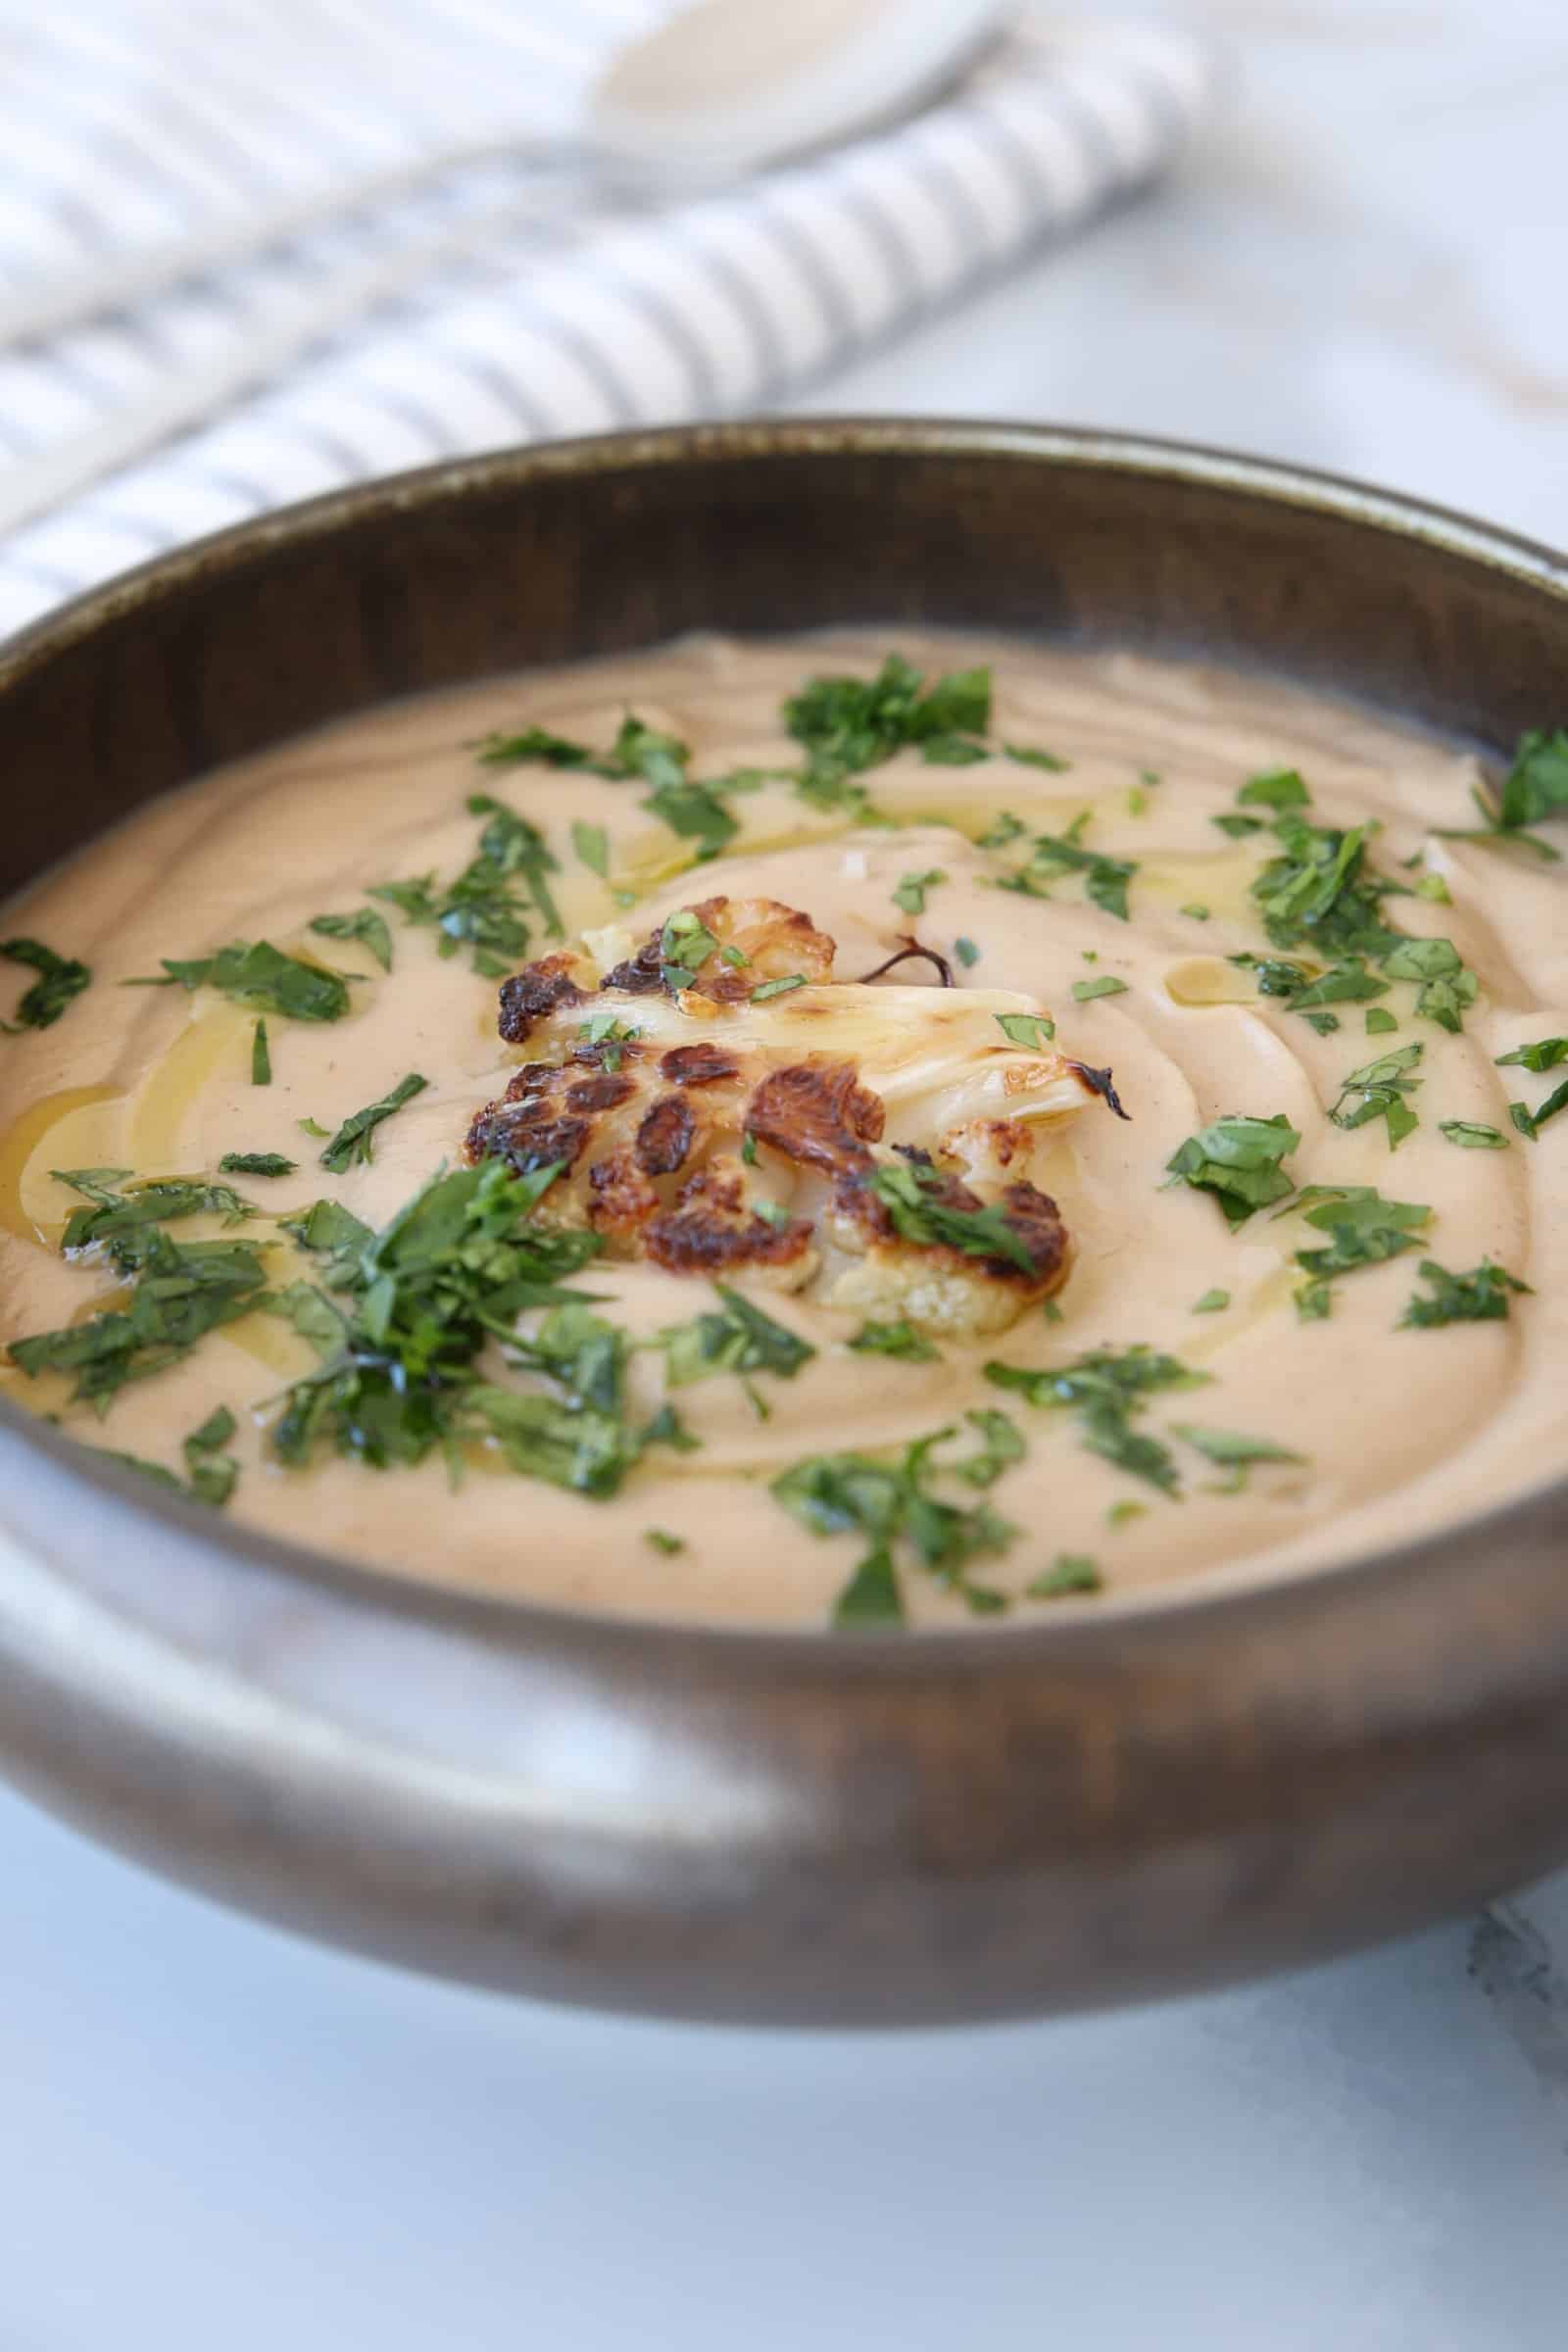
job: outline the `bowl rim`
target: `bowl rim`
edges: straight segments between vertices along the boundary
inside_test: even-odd
[[[1218,1631],[1264,1630],[1334,1608],[1347,1587],[1395,1586],[1430,1573],[1450,1545],[1484,1546],[1547,1502],[1568,1503],[1568,1473],[1550,1475],[1409,1541],[1273,1575],[1201,1569],[1172,1583],[1098,1596],[1006,1628],[927,1626],[832,1638],[825,1629],[588,1612],[393,1570],[254,1530],[180,1495],[169,1495],[0,1395],[0,1429],[47,1458],[72,1481],[127,1505],[149,1528],[199,1539],[236,1565],[279,1572],[351,1607],[468,1634],[504,1649],[587,1647],[651,1668],[717,1662],[811,1671],[818,1680],[923,1679],[936,1664],[963,1678],[1005,1655],[1014,1667],[1103,1662],[1115,1648],[1200,1617]],[[1050,423],[847,415],[755,418],[587,435],[436,462],[274,509],[168,551],[55,607],[0,644],[0,695],[98,628],[256,560],[400,510],[455,504],[533,480],[632,471],[695,462],[892,455],[1008,457],[1100,473],[1137,472],[1222,489],[1263,506],[1306,509],[1484,565],[1562,601],[1568,626],[1568,554],[1447,507],[1326,470],[1180,440]]]

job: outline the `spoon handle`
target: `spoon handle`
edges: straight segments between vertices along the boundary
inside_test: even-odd
[[[580,150],[563,138],[528,141],[496,139],[448,145],[411,163],[367,173],[273,208],[220,220],[217,226],[152,248],[144,254],[119,257],[33,287],[0,305],[0,352],[40,341],[95,319],[152,300],[187,282],[235,267],[370,207],[395,202],[459,170],[496,162],[538,168],[576,161]]]
[[[0,476],[0,537],[24,525],[83,491],[94,481],[139,460],[166,441],[202,425],[230,402],[287,369],[303,353],[405,293],[431,272],[471,256],[497,235],[523,224],[537,224],[543,217],[535,199],[514,198],[446,230],[346,270],[284,307],[231,353],[172,378],[156,394]]]

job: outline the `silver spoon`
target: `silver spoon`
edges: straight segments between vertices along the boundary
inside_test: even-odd
[[[592,86],[577,139],[452,147],[400,171],[369,175],[331,191],[92,271],[0,308],[0,348],[40,339],[254,257],[358,209],[401,195],[465,165],[501,159],[559,169],[652,197],[679,195],[740,179],[795,156],[841,143],[930,99],[973,60],[1007,12],[1007,0],[700,0],[617,54]],[[283,308],[238,350],[174,380],[154,396],[17,468],[0,486],[0,534],[18,528],[278,374],[306,350],[522,220],[539,219],[537,191],[346,270]]]

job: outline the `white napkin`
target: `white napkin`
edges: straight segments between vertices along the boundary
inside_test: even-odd
[[[1060,21],[1034,13],[942,105],[864,141],[726,194],[653,213],[569,194],[508,162],[468,166],[425,191],[245,268],[0,360],[0,464],[22,466],[259,332],[312,281],[465,221],[480,231],[475,251],[202,427],[14,535],[0,550],[0,633],[167,547],[287,501],[450,454],[605,428],[711,416],[760,407],[864,350],[1151,179],[1188,137],[1208,93],[1204,46],[1163,25]],[[138,252],[462,141],[568,131],[586,79],[622,38],[669,11],[662,0],[0,0],[0,98],[9,153],[0,183],[0,303],[60,273]],[[511,199],[533,204],[537,219],[489,237],[478,226]]]

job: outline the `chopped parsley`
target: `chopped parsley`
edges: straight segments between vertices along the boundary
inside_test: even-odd
[[[948,877],[943,869],[932,868],[918,873],[913,872],[903,875],[892,895],[894,903],[904,911],[911,915],[917,915],[925,911],[927,891],[945,882]]]
[[[1499,1150],[1508,1148],[1509,1139],[1497,1129],[1488,1124],[1459,1119],[1439,1122],[1439,1131],[1448,1142],[1461,1148],[1484,1150]]]
[[[1263,772],[1253,776],[1238,790],[1236,797],[1239,806],[1265,806],[1277,815],[1308,806],[1311,797],[1299,773],[1290,768]]]
[[[680,837],[696,841],[698,861],[709,861],[720,855],[739,830],[739,825],[710,785],[684,777],[662,784],[642,805]]]
[[[355,941],[365,946],[384,971],[391,971],[393,952],[391,934],[384,917],[373,908],[363,908],[350,913],[331,913],[316,916],[308,926],[313,933],[336,939]]]
[[[1223,1484],[1214,1491],[1226,1494],[1239,1494],[1246,1488],[1249,1469],[1257,1464],[1303,1464],[1308,1457],[1268,1441],[1222,1430],[1176,1423],[1171,1433],[1230,1474]]]
[[[204,958],[184,960],[163,958],[167,979],[133,985],[179,985],[191,992],[206,984],[237,1004],[297,1020],[330,1022],[341,1018],[349,1009],[349,992],[343,976],[286,955],[267,941],[255,943],[236,942]]]
[[[219,1160],[219,1173],[234,1174],[272,1179],[285,1177],[295,1172],[298,1163],[282,1154],[273,1152],[227,1152]]]
[[[266,1019],[258,1018],[255,1023],[253,1033],[251,1062],[251,1083],[256,1086],[270,1085],[272,1075]]]
[[[489,1433],[514,1470],[597,1495],[612,1492],[636,1453],[617,1401],[618,1336],[583,1310],[584,1321],[546,1321],[526,1342],[516,1332],[517,1317],[532,1308],[579,1304],[560,1284],[597,1254],[600,1241],[588,1231],[539,1226],[531,1214],[559,1171],[556,1164],[519,1177],[495,1160],[433,1177],[377,1234],[333,1201],[319,1201],[285,1228],[320,1260],[319,1281],[345,1300],[343,1338],[318,1369],[290,1386],[270,1439],[283,1462],[303,1465],[323,1446],[377,1468],[415,1463],[439,1447],[456,1468],[464,1440]],[[523,1393],[484,1382],[476,1359],[493,1340],[555,1383],[554,1394]]]
[[[165,1466],[126,1451],[89,1445],[83,1449],[136,1473],[171,1492],[190,1497],[214,1507],[221,1507],[229,1499],[238,1476],[238,1465],[221,1453],[238,1426],[227,1407],[220,1406],[183,1441],[182,1449],[189,1480],[188,1485]]]
[[[1422,1082],[1410,1074],[1421,1061],[1425,1047],[1417,1040],[1349,1073],[1343,1082],[1340,1097],[1328,1113],[1332,1122],[1343,1129],[1354,1129],[1380,1117],[1385,1121],[1389,1145],[1392,1152],[1419,1123],[1405,1097]]]
[[[950,1466],[955,1474],[972,1485],[983,1488],[992,1484],[1008,1468],[1026,1456],[1026,1442],[1009,1415],[996,1408],[967,1410],[964,1418],[977,1432],[981,1442],[976,1453]]]
[[[51,1171],[55,1178],[84,1196],[90,1205],[73,1210],[60,1243],[65,1255],[99,1247],[121,1272],[133,1273],[145,1262],[161,1225],[200,1214],[216,1215],[226,1225],[242,1222],[258,1212],[229,1186],[199,1178],[177,1177],[124,1181],[128,1172],[111,1167]]]
[[[1280,1162],[1299,1146],[1300,1137],[1283,1113],[1264,1119],[1244,1115],[1223,1116],[1185,1141],[1165,1164],[1172,1181],[1212,1192],[1233,1228],[1246,1221],[1254,1211],[1284,1198],[1296,1188]]]
[[[409,1073],[386,1096],[345,1118],[319,1156],[321,1165],[340,1175],[356,1164],[368,1163],[373,1156],[373,1130],[415,1097],[425,1090],[429,1082],[419,1073]]]
[[[624,1055],[624,1049],[643,1034],[638,1027],[624,1023],[612,1012],[593,1013],[579,1026],[578,1037],[599,1050],[599,1065],[606,1074],[615,1074],[620,1068]]]
[[[1372,1005],[1366,1012],[1364,1018],[1365,1032],[1370,1035],[1396,1033],[1399,1024],[1394,1014],[1381,1005]]]
[[[94,1315],[88,1320],[12,1343],[10,1357],[30,1378],[50,1370],[76,1376],[72,1401],[86,1400],[103,1414],[122,1386],[156,1374],[188,1355],[204,1335],[251,1310],[265,1286],[266,1272],[254,1248],[244,1243],[213,1241],[178,1244],[153,1225],[137,1247],[135,1279],[128,1305]]]
[[[1539,1074],[1549,1070],[1568,1058],[1568,1038],[1548,1038],[1520,1046],[1497,1059],[1497,1066],[1521,1066]],[[1510,1117],[1516,1129],[1529,1140],[1536,1140],[1541,1127],[1568,1105],[1568,1082],[1564,1082],[1549,1094],[1533,1113],[1522,1102],[1509,1102]]]
[[[848,1345],[854,1351],[878,1354],[907,1361],[931,1361],[940,1359],[940,1350],[910,1322],[902,1319],[888,1322],[867,1321]]]
[[[871,1191],[887,1209],[895,1230],[902,1238],[919,1245],[945,1245],[974,1257],[1003,1259],[1033,1275],[1036,1266],[1024,1239],[1010,1226],[1000,1203],[971,1209],[951,1206],[939,1198],[945,1180],[928,1161],[906,1156],[895,1162],[879,1164],[866,1180]]]
[[[631,712],[624,717],[612,746],[605,752],[534,725],[511,734],[493,733],[475,747],[480,761],[492,765],[533,762],[595,773],[612,780],[643,779],[656,788],[684,781],[690,754],[686,744],[648,725]]]
[[[1048,772],[1058,773],[1068,771],[1072,763],[1046,749],[1005,742],[1002,746],[1004,757],[1014,763],[1028,765]]]
[[[992,1384],[1023,1395],[1032,1406],[1072,1409],[1078,1416],[1081,1441],[1089,1450],[1172,1496],[1180,1493],[1180,1475],[1168,1446],[1132,1425],[1154,1394],[1205,1385],[1210,1376],[1190,1369],[1175,1358],[1143,1346],[1095,1350],[1063,1365],[1036,1371],[992,1360],[983,1367]]]
[[[640,1434],[639,1444],[642,1448],[658,1444],[667,1445],[673,1451],[685,1453],[701,1449],[702,1441],[690,1432],[673,1405],[666,1400],[651,1418]]]
[[[1240,813],[1226,812],[1211,816],[1209,822],[1232,839],[1243,839],[1265,829],[1263,819]]]
[[[722,1311],[706,1311],[688,1322],[662,1330],[656,1342],[664,1351],[666,1383],[674,1389],[720,1373],[739,1376],[760,1418],[769,1418],[769,1408],[751,1384],[750,1376],[763,1371],[781,1379],[792,1379],[817,1351],[732,1288],[714,1284]]]
[[[1414,885],[1415,896],[1435,903],[1446,905],[1452,905],[1451,894],[1444,877],[1436,872],[1429,872],[1422,875]]]
[[[932,1459],[935,1449],[956,1433],[949,1427],[908,1445],[897,1458],[850,1453],[814,1456],[792,1466],[772,1481],[771,1494],[803,1524],[819,1537],[858,1532],[870,1547],[839,1593],[831,1621],[840,1630],[902,1625],[906,1615],[895,1558],[896,1547],[903,1544],[942,1587],[957,1594],[974,1613],[994,1613],[1007,1606],[1005,1594],[971,1579],[970,1562],[1002,1551],[1018,1532],[984,1502],[965,1508],[932,1494],[930,1482],[939,1469],[970,1474],[976,1460],[994,1461],[992,1447],[966,1462],[939,1465]]]
[[[1310,1009],[1335,1004],[1363,1002],[1387,994],[1387,984],[1370,972],[1358,957],[1348,957],[1316,977],[1306,980],[1291,993],[1286,1009],[1310,1014]]]
[[[1461,1321],[1506,1320],[1511,1295],[1532,1295],[1531,1287],[1486,1257],[1479,1266],[1463,1274],[1451,1274],[1436,1261],[1423,1260],[1418,1271],[1428,1290],[1413,1295],[1399,1322],[1399,1328],[1436,1328]]]
[[[1044,1052],[1055,1036],[1055,1023],[1048,1016],[1024,1013],[1004,1013],[994,1016],[1000,1028],[1011,1043],[1034,1052]]]
[[[1454,946],[1446,939],[1403,939],[1382,956],[1382,969],[1390,978],[1418,980],[1422,983],[1414,1009],[1455,1035],[1462,1030],[1464,1009],[1474,1003],[1478,993],[1477,978],[1463,964]]]
[[[1102,998],[1128,992],[1128,983],[1115,975],[1103,975],[1092,979],[1076,981],[1072,984],[1071,995],[1075,1003],[1084,1004]]]
[[[1271,943],[1283,949],[1316,946],[1330,958],[1382,954],[1398,945],[1398,936],[1382,921],[1382,898],[1403,887],[1373,872],[1366,863],[1366,846],[1373,828],[1367,824],[1346,830],[1315,826],[1289,808],[1276,815],[1273,827],[1281,852],[1265,864],[1250,886]]]
[[[688,987],[709,956],[716,951],[719,943],[691,909],[683,907],[666,918],[661,934],[661,976],[664,986],[675,994]]]
[[[955,952],[960,963],[966,968],[972,968],[980,958],[980,950],[972,939],[961,935],[955,940]]]
[[[181,1444],[191,1492],[195,1498],[215,1507],[221,1507],[229,1499],[238,1477],[238,1464],[223,1454],[238,1427],[232,1411],[220,1404]]]
[[[74,1000],[89,986],[92,975],[87,963],[64,956],[35,939],[19,935],[0,943],[0,957],[32,969],[38,976],[21,997],[14,1021],[0,1020],[0,1032],[17,1035],[25,1029],[46,1029],[58,1021]]]
[[[808,762],[797,787],[805,799],[819,807],[841,806],[863,813],[867,796],[852,779],[880,764],[906,746],[919,746],[926,760],[940,764],[965,764],[991,757],[981,738],[990,725],[992,692],[990,668],[979,667],[941,676],[927,688],[923,675],[902,657],[891,653],[871,680],[840,675],[817,676],[784,704],[782,713],[788,733],[805,749]]]
[[[1537,1073],[1544,1073],[1568,1059],[1568,1038],[1553,1037],[1523,1045],[1496,1058],[1495,1066],[1521,1066]]]
[[[1332,1285],[1339,1276],[1363,1266],[1383,1262],[1416,1247],[1415,1233],[1429,1222],[1432,1212],[1428,1205],[1385,1200],[1375,1187],[1313,1187],[1302,1192],[1294,1206],[1303,1210],[1307,1224],[1329,1236],[1328,1246],[1296,1251],[1295,1262],[1308,1278],[1294,1294],[1301,1320],[1324,1319],[1332,1312]]]
[[[570,829],[570,836],[575,854],[583,865],[602,879],[608,879],[610,851],[608,831],[605,827],[574,820]]]
[[[466,801],[469,814],[486,817],[475,856],[451,884],[441,888],[434,874],[372,886],[368,895],[396,906],[410,924],[436,928],[438,954],[448,958],[466,947],[477,975],[500,978],[524,956],[530,939],[529,912],[538,912],[550,937],[562,937],[564,931],[547,880],[558,864],[537,827],[490,796],[476,793]]]
[[[1222,1311],[1228,1307],[1231,1301],[1231,1294],[1225,1289],[1211,1288],[1194,1302],[1191,1312],[1204,1314]]]
[[[1509,1102],[1510,1117],[1515,1128],[1529,1140],[1536,1140],[1542,1127],[1568,1105],[1568,1081],[1564,1081],[1546,1097],[1533,1113],[1522,1102]]]
[[[686,1547],[685,1539],[659,1527],[650,1527],[644,1531],[644,1541],[650,1547],[666,1556],[681,1553]]]
[[[1177,909],[1182,915],[1198,921],[1206,921],[1210,919],[1211,910],[1207,906],[1197,903],[1190,903]]]
[[[1024,1589],[1027,1598],[1052,1599],[1101,1592],[1105,1580],[1096,1560],[1088,1555],[1058,1553],[1051,1567],[1037,1575]]]
[[[1543,858],[1555,861],[1561,852],[1527,828],[1568,812],[1568,733],[1560,729],[1549,735],[1540,731],[1527,732],[1520,738],[1510,770],[1494,799],[1481,790],[1474,795],[1484,822],[1479,829],[1450,831],[1447,838],[1517,842]]]
[[[1086,808],[1063,835],[1041,834],[1034,836],[1028,864],[1002,880],[1000,887],[1035,897],[1050,897],[1053,884],[1071,872],[1084,875],[1086,897],[1094,905],[1122,921],[1128,920],[1127,887],[1138,870],[1136,862],[1084,849],[1080,837],[1091,813]]]

